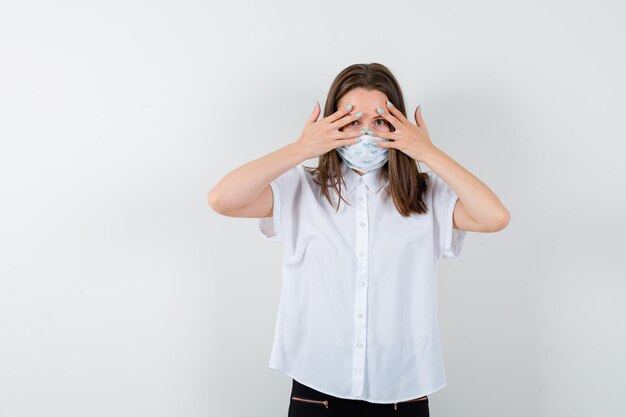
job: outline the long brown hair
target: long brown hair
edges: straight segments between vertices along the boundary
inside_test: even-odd
[[[427,208],[422,198],[427,186],[426,181],[428,174],[420,172],[419,167],[415,160],[402,152],[393,148],[389,148],[389,158],[381,170],[380,175],[389,180],[387,192],[391,196],[398,211],[402,216],[407,217],[413,213],[422,214],[427,212]],[[395,77],[384,65],[377,63],[368,64],[354,64],[341,71],[336,77],[330,87],[322,117],[327,117],[337,111],[337,104],[343,95],[355,88],[363,88],[369,90],[378,90],[386,94],[395,107],[406,117],[405,105],[401,89]],[[334,149],[320,156],[317,167],[303,167],[312,174],[315,182],[321,186],[321,192],[332,205],[329,189],[333,188],[339,197],[336,211],[338,211],[341,199],[348,204],[341,194],[341,183],[345,184],[340,167],[340,157],[337,151]],[[336,179],[335,183],[329,184],[330,179]]]

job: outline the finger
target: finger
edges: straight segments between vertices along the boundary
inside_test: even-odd
[[[421,109],[421,104],[417,106],[415,113],[415,118],[418,127],[425,127],[425,123],[422,116]]]
[[[386,141],[388,142],[382,141],[376,141],[372,143],[372,145],[378,148],[398,148],[398,143],[394,141]]]
[[[313,110],[313,111],[308,119],[305,123],[305,125],[307,125],[316,122],[319,116],[320,112],[319,104],[316,100],[316,104]]]
[[[347,114],[342,117],[331,124],[332,129],[338,129],[344,127],[350,123],[362,117],[362,112],[356,112],[358,113],[351,114]]]
[[[386,105],[387,107],[389,112],[395,117],[403,124],[410,124],[409,120],[405,117],[403,113],[389,101],[388,100]]]
[[[336,143],[337,147],[342,146],[348,146],[357,143],[356,137],[351,137],[353,138],[341,139],[337,140]]]
[[[385,139],[389,140],[396,141],[401,138],[394,132],[375,132],[374,137]],[[389,142],[378,141],[374,141],[378,143],[383,142],[383,143],[387,143]]]
[[[333,123],[347,114],[351,111],[352,111],[353,106],[349,103],[348,105],[344,107],[337,110],[337,111],[330,115],[325,118],[328,122]]]
[[[331,140],[340,141],[345,140],[352,141],[352,143],[356,143],[355,138],[356,140],[359,136],[357,134],[356,136],[354,132],[344,132],[338,131],[336,135],[329,136]]]
[[[382,116],[386,120],[397,130],[399,127],[403,125],[402,121],[393,116],[389,111],[385,111],[382,107],[377,107],[376,112]]]

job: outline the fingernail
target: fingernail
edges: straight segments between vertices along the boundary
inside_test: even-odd
[[[360,130],[361,134],[366,134],[367,132],[367,130],[366,129],[362,129]]]
[[[357,114],[355,115],[357,118],[362,116],[362,112],[357,112],[359,113],[355,113]]]
[[[393,106],[393,104],[389,101],[387,101],[387,105],[389,108]]]
[[[422,112],[422,105],[420,105],[422,104],[418,105],[418,108],[421,115]]]
[[[379,107],[377,110],[378,113],[382,115],[384,112],[384,110],[383,109]]]
[[[346,105],[346,111],[348,111],[352,109],[352,105],[350,103],[347,107]]]
[[[372,142],[372,146],[378,146],[378,143],[376,142]]]
[[[355,142],[360,142],[361,140],[361,138],[355,138]]]

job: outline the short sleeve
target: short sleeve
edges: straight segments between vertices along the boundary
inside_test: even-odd
[[[294,203],[297,191],[300,187],[302,178],[301,172],[302,168],[301,164],[296,166],[287,171],[270,183],[273,195],[273,201],[272,217],[258,218],[258,227],[263,237],[267,240],[274,241],[282,243],[284,230],[289,227],[290,221],[294,207]]]
[[[466,231],[453,228],[453,219],[454,211],[458,198],[457,194],[434,172],[428,172],[430,179],[431,192],[433,212],[433,216],[435,224],[435,240],[438,244],[439,254],[445,258],[456,258],[460,256],[464,240],[467,232]]]

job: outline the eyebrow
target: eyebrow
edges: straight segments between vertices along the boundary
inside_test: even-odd
[[[383,116],[377,113],[376,113],[374,118],[383,118]],[[366,116],[365,114],[362,116]],[[359,118],[361,119],[364,117]]]

